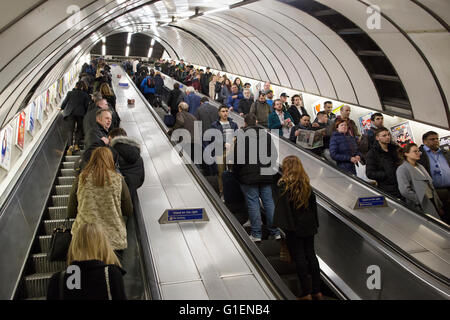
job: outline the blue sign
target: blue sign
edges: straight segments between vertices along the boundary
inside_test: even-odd
[[[357,204],[356,207],[359,208],[364,208],[381,206],[385,206],[386,202],[384,197],[382,196],[379,196],[375,197],[368,197],[358,198]]]
[[[129,87],[129,84],[127,83],[119,83],[119,86],[122,87]]]
[[[168,210],[168,222],[181,221],[203,220],[203,215],[204,209],[184,209],[180,210]]]

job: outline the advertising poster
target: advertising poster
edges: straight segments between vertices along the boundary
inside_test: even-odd
[[[359,118],[359,122],[360,132],[363,134],[367,133],[368,129],[369,131],[371,127],[371,117],[373,113],[372,112],[368,114]]]
[[[50,89],[49,89],[44,93],[45,99],[45,108],[44,110],[47,115],[50,113],[51,109],[51,98]]]
[[[44,105],[44,101],[42,97],[43,96],[39,96],[36,101],[37,108],[37,112],[36,117],[37,121],[41,124],[43,124]]]
[[[27,131],[32,135],[33,135],[35,128],[36,110],[36,106],[35,102],[34,102],[30,104],[28,108],[28,118],[26,122],[27,124]]]
[[[316,117],[318,112],[323,111],[324,111],[324,104],[326,101],[330,101],[330,99],[323,98],[319,100],[318,100],[313,103],[311,107],[313,110],[313,116]],[[345,105],[343,104],[337,105],[337,104],[333,102],[333,107],[332,112],[337,115],[340,113],[340,109]]]
[[[17,119],[16,134],[16,140],[15,142],[16,146],[22,150],[24,146],[26,121],[26,114],[24,111],[20,113]]]
[[[11,158],[12,137],[13,133],[13,129],[8,124],[0,133],[1,148],[0,163],[0,167],[1,167],[8,171],[10,170]]]
[[[405,146],[409,143],[413,143],[414,142],[414,138],[412,132],[409,122],[405,122],[398,125],[391,127],[391,132],[393,141],[397,142],[398,145],[403,148]]]
[[[316,131],[307,130],[299,129],[300,133],[297,138],[297,145],[301,146],[301,147],[309,149],[313,149],[318,148],[323,146],[323,138],[325,131],[325,129],[320,130]]]
[[[440,138],[440,146],[443,150],[448,151],[450,150],[450,136],[448,136]]]

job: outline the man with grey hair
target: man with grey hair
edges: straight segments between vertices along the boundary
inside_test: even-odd
[[[112,111],[108,109],[100,109],[96,111],[96,119],[95,126],[86,134],[85,143],[85,151],[82,157],[83,161],[82,168],[89,162],[92,152],[99,147],[109,146],[108,133],[112,123]]]
[[[250,89],[247,88],[243,90],[243,94],[244,98],[240,100],[238,106],[238,110],[237,110],[241,117],[243,117],[249,113],[252,105],[254,101],[251,97],[251,93]]]
[[[191,115],[195,115],[197,110],[200,106],[201,103],[200,102],[201,98],[195,93],[195,89],[193,87],[190,87],[186,88],[186,95],[184,98],[184,102],[186,102],[189,106],[189,112]]]
[[[190,136],[190,141],[183,141],[184,148],[186,152],[190,155],[192,160],[194,161],[194,134],[195,122],[198,120],[189,112],[190,106],[185,102],[180,102],[178,111],[179,110],[176,116],[176,122],[173,128],[169,130],[168,135],[172,136],[174,132],[178,129],[185,129],[189,132]]]

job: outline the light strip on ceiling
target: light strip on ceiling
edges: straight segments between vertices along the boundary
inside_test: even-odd
[[[230,6],[227,6],[219,8],[204,12],[203,14],[206,15],[214,13],[223,11],[231,9],[230,8]]]

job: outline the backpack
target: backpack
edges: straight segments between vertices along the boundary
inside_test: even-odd
[[[150,88],[154,88],[155,86],[154,78],[150,77],[148,77],[147,82],[147,86]]]

